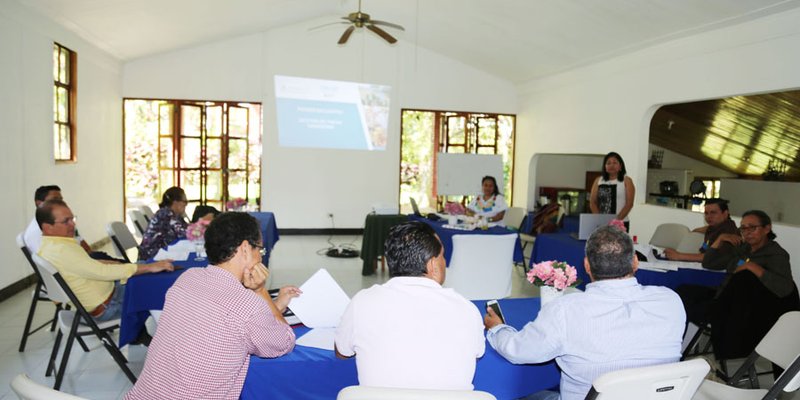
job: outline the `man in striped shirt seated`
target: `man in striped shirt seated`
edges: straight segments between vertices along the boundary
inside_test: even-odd
[[[540,392],[526,399],[541,399],[584,400],[594,380],[605,373],[622,369],[674,362],[680,359],[682,337],[686,317],[681,301],[676,293],[665,287],[640,285],[634,276],[638,263],[630,237],[624,232],[612,226],[597,228],[587,241],[584,267],[592,280],[585,292],[566,295],[550,302],[543,307],[534,321],[530,322],[520,331],[502,323],[490,307],[484,320],[490,345],[511,362],[516,364],[545,362],[555,359],[561,370],[560,393]]]
[[[290,299],[301,294],[296,287],[288,286],[281,289],[276,300],[272,301],[265,285],[269,272],[261,262],[262,240],[258,223],[253,217],[245,213],[232,212],[219,215],[208,227],[205,234],[205,246],[210,265],[205,268],[194,268],[182,274],[167,293],[162,315],[159,321],[156,334],[149,348],[142,375],[124,399],[238,399],[249,367],[249,356],[253,354],[262,357],[278,357],[292,351],[295,343],[295,334],[282,315]]]

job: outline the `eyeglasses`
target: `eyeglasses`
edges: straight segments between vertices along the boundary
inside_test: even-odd
[[[742,233],[747,233],[751,232],[760,227],[762,227],[765,225],[756,225],[744,226],[744,225],[739,227],[739,231]]]
[[[77,216],[73,216],[71,217],[66,218],[62,221],[54,221],[54,224],[63,224],[67,225],[71,223],[75,223],[77,218]]]
[[[250,244],[254,247],[259,249],[259,253],[260,253],[262,257],[267,255],[267,250],[264,246],[255,244]]]

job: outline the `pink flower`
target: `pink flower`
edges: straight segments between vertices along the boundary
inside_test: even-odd
[[[210,222],[206,220],[201,219],[194,223],[188,225],[186,231],[186,235],[187,239],[194,241],[200,240],[204,238],[204,234],[207,227]]]
[[[447,202],[444,208],[446,213],[452,215],[462,215],[466,212],[465,211],[464,207],[459,203],[453,202]]]
[[[577,278],[577,270],[573,267],[564,262],[558,261],[544,261],[534,265],[532,269],[527,274],[527,280],[537,286],[551,286],[558,290],[563,290],[567,287],[576,286],[579,282]]]

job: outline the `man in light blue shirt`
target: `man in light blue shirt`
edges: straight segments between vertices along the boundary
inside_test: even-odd
[[[686,316],[680,298],[672,290],[662,287],[640,285],[634,276],[638,265],[630,236],[614,227],[606,226],[596,230],[587,241],[584,266],[592,281],[583,293],[570,294],[554,300],[541,309],[536,319],[519,331],[503,323],[490,308],[484,320],[489,344],[504,357],[515,364],[548,362],[554,358],[562,371],[560,393],[543,392],[535,396],[540,399],[583,400],[588,393],[594,380],[603,374],[611,371],[679,361],[681,353],[681,345]]]

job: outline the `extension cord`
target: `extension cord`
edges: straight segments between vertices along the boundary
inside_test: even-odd
[[[326,252],[326,256],[330,257],[339,258],[354,258],[359,256],[359,252],[355,250],[336,247],[337,248],[331,248]]]

